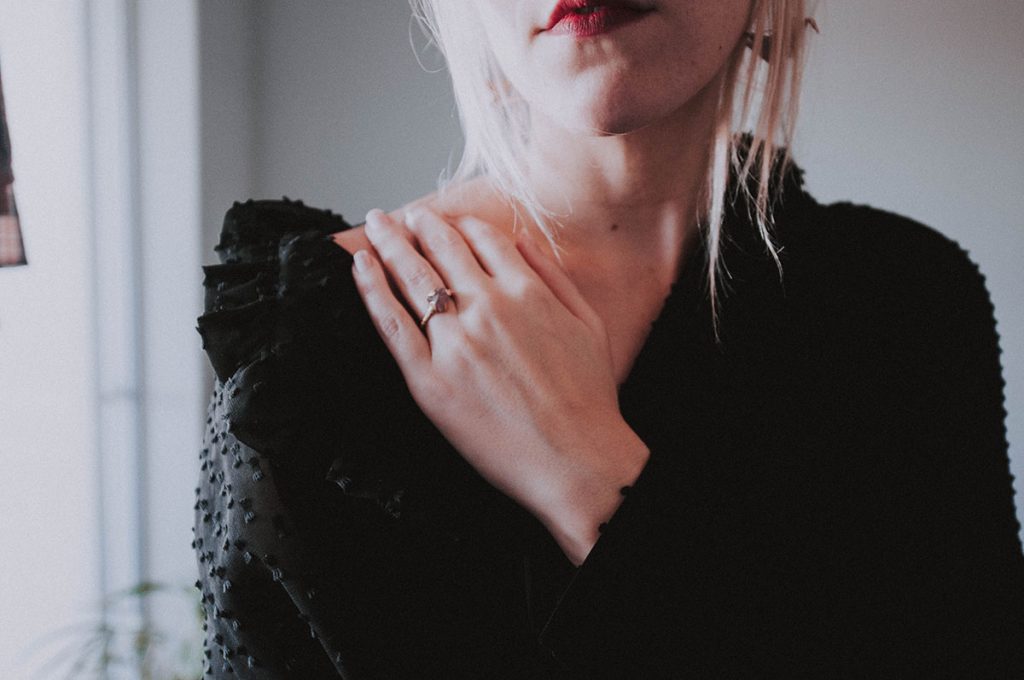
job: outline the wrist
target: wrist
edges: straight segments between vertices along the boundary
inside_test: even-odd
[[[600,526],[611,518],[624,500],[623,487],[632,486],[648,462],[651,450],[623,420],[621,427],[600,440],[600,452],[587,457],[588,464],[578,466],[577,473],[566,487],[556,512],[546,522],[550,531],[566,555],[575,566],[582,564],[600,536]]]

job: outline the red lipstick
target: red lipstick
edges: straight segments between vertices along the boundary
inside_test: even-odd
[[[546,31],[555,34],[561,34],[584,37],[600,34],[640,18],[651,11],[652,7],[642,5],[632,0],[561,0],[549,17]]]

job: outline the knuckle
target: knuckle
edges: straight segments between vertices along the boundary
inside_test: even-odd
[[[450,250],[458,245],[460,238],[451,229],[440,229],[426,236],[427,245],[431,250],[438,251]]]
[[[459,218],[459,225],[467,232],[475,238],[482,239],[493,239],[498,232],[492,225],[471,215],[466,215]]]
[[[448,247],[452,247],[460,245],[463,241],[460,235],[454,230],[450,228],[445,228],[440,233],[438,239],[441,245]]]
[[[510,296],[518,302],[525,302],[533,300],[539,296],[540,288],[540,284],[531,277],[525,276],[517,276],[510,281],[508,285]]]
[[[431,269],[420,264],[419,266],[413,267],[409,273],[407,278],[410,283],[415,285],[425,282],[431,282],[433,279],[432,275],[433,273]]]
[[[426,215],[426,209],[422,206],[412,206],[405,211],[404,216],[404,220],[407,225],[414,228],[422,223]]]
[[[483,335],[488,327],[493,316],[488,306],[478,302],[464,310],[460,313],[460,320],[465,331],[465,336],[463,342],[463,346],[470,346],[473,342],[473,338],[479,337]]]
[[[390,314],[383,317],[380,322],[381,333],[390,341],[397,341],[401,334],[401,325],[395,316]]]

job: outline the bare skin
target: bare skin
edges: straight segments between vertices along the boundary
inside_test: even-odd
[[[651,323],[658,315],[677,273],[682,253],[691,246],[692,241],[666,248],[652,248],[653,252],[625,253],[618,240],[612,238],[586,249],[574,245],[572,252],[563,254],[567,273],[590,304],[604,321],[609,337],[616,384],[621,385],[627,378],[647,338]],[[387,213],[394,220],[401,223],[406,211],[416,206],[426,206],[444,216],[473,215],[501,228],[512,237],[513,231],[512,210],[490,188],[484,180],[476,179],[464,187],[457,198],[440,201],[436,192],[419,197]],[[373,248],[362,225],[334,234],[335,242],[353,254],[359,250]],[[548,241],[534,228],[535,239],[545,253],[554,258]],[[613,238],[622,226],[606,219],[608,232]],[[699,237],[694,231],[678,237],[688,239]]]

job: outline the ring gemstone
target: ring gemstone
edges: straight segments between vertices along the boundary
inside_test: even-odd
[[[452,300],[452,291],[443,287],[437,288],[428,295],[428,305],[433,305],[437,311],[442,312],[446,310],[448,302]]]

